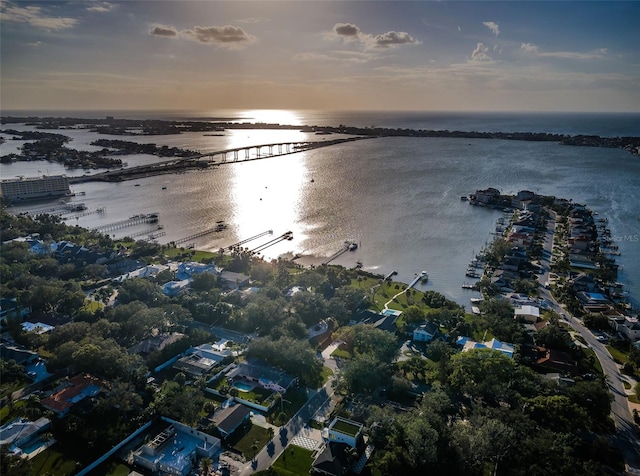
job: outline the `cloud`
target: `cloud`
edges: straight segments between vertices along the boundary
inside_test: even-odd
[[[72,28],[78,23],[77,19],[66,17],[57,17],[47,16],[40,6],[30,6],[20,7],[9,4],[5,4],[0,9],[2,16],[2,20],[5,21],[20,23],[26,23],[36,28],[40,28],[50,30],[60,30]]]
[[[156,25],[148,31],[150,35],[165,38],[173,38],[178,36],[178,31],[172,26]]]
[[[114,10],[116,7],[116,5],[108,2],[101,2],[97,4],[87,8],[87,11],[93,12],[104,13]]]
[[[350,51],[336,51],[332,57],[332,55],[312,53],[298,53],[292,58],[296,61],[305,62],[312,62],[316,63],[323,62],[336,62],[360,64],[369,62],[376,59],[374,55],[365,53]]]
[[[483,25],[490,29],[495,36],[498,36],[500,32],[498,24],[494,22],[490,21],[488,22],[483,22]]]
[[[400,32],[390,31],[380,35],[375,35],[375,46],[381,48],[385,48],[398,45],[411,44],[415,44],[419,43],[416,39],[412,37],[406,32]]]
[[[361,33],[361,31],[356,25],[348,23],[337,23],[333,29],[338,36],[350,38],[354,38],[358,37]]]
[[[32,47],[39,47],[43,45],[44,44],[40,41],[34,41],[36,42],[32,42],[24,43],[25,46]]]
[[[540,52],[539,48],[535,45],[530,43],[522,43],[519,49],[529,54],[532,54],[538,57],[558,58],[563,59],[585,60],[602,59],[608,54],[608,48],[601,48],[588,53],[583,53],[566,51],[548,52]]]
[[[347,23],[338,23],[333,26],[333,31],[336,36],[346,42],[358,42],[366,48],[390,48],[403,45],[416,44],[421,44],[418,40],[410,35],[406,32],[389,31],[385,33],[376,35],[365,33],[355,24]]]
[[[184,37],[201,43],[214,44],[227,47],[240,47],[251,43],[255,41],[255,37],[245,32],[241,27],[237,27],[230,25],[224,26],[210,26],[206,27],[196,26],[192,29],[184,30],[180,32]]]
[[[489,61],[493,59],[487,54],[489,48],[482,43],[483,42],[478,42],[476,47],[472,53],[472,61]]]
[[[235,20],[239,23],[245,23],[249,24],[264,23],[269,21],[269,19],[261,17],[250,17],[246,18]]]
[[[462,31],[462,28],[459,26],[457,26],[457,31],[460,32]]]
[[[526,53],[530,53],[537,54],[538,52],[538,48],[536,45],[529,43],[522,43],[520,49],[526,52]]]
[[[594,51],[596,52],[588,53],[583,53],[564,51],[552,52],[548,52],[538,53],[538,56],[543,57],[549,57],[567,59],[585,60],[598,59],[604,58],[606,55],[599,50]]]

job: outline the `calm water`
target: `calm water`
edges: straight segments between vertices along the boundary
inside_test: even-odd
[[[166,235],[157,240],[163,243],[180,239],[213,227],[219,219],[230,225],[227,230],[189,241],[200,249],[216,250],[270,229],[276,236],[292,230],[294,239],[267,248],[262,255],[269,259],[299,253],[303,264],[319,264],[342,247],[345,240],[357,241],[358,250],[344,254],[333,262],[350,267],[362,260],[365,269],[384,274],[398,270],[397,280],[409,282],[422,270],[428,270],[431,280],[418,288],[438,290],[466,307],[474,293],[461,289],[467,264],[474,253],[490,240],[500,213],[468,205],[459,198],[481,188],[494,187],[511,194],[523,189],[570,198],[609,218],[609,225],[622,254],[616,260],[625,267],[619,276],[637,300],[640,290],[640,158],[622,150],[562,146],[551,143],[434,138],[381,138],[339,145],[277,158],[222,166],[214,170],[159,176],[116,184],[90,183],[75,186],[73,191],[86,193],[73,199],[86,204],[89,210],[106,207],[105,215],[94,214],[69,221],[88,227],[114,222],[139,213],[158,212]],[[640,135],[638,115],[485,115],[390,113],[283,113],[280,120],[271,120],[257,112],[224,112],[205,117],[235,117],[239,120],[301,124],[375,126],[423,129],[535,131],[608,135]],[[317,136],[294,131],[266,130],[229,130],[221,137],[193,133],[171,136],[148,136],[140,141],[207,151],[282,141],[328,139],[336,136]],[[58,173],[77,174],[54,164],[35,162],[0,166],[1,177]],[[83,130],[59,131],[73,137],[70,147],[87,150],[97,135]],[[152,162],[157,158],[142,155],[123,157],[130,165]],[[120,237],[147,229],[142,225],[110,233]],[[264,237],[246,244],[251,249],[272,239]],[[17,145],[10,141],[2,145],[2,155]],[[45,208],[51,205],[31,205],[29,209]],[[187,117],[185,112],[170,117]],[[204,117],[201,112],[188,117]]]

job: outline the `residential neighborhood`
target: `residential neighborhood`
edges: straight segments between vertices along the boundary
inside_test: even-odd
[[[616,279],[615,261],[604,254],[607,222],[595,221],[586,208],[568,201],[524,191],[509,197],[492,188],[472,194],[471,205],[508,208],[493,241],[473,259],[481,270],[473,314],[435,291],[425,291],[361,270],[338,266],[304,267],[291,261],[266,262],[241,253],[211,253],[125,240],[119,242],[48,219],[18,218],[3,212],[2,222],[17,235],[2,242],[3,285],[2,310],[2,415],[0,438],[4,461],[14,474],[230,474],[424,474],[482,474],[508,459],[514,474],[522,474],[540,461],[563,467],[557,474],[599,474],[636,467],[632,449],[637,440],[640,363],[640,325]],[[529,441],[535,435],[547,442],[579,432],[590,437],[567,444],[574,457],[546,452]],[[596,446],[619,433],[624,422],[635,428],[626,441],[608,444],[605,452],[595,452]],[[609,397],[613,378],[622,390],[622,403]],[[515,443],[531,448],[525,453],[507,456]],[[480,437],[491,444],[482,450],[470,446]],[[492,451],[505,448],[499,459]]]

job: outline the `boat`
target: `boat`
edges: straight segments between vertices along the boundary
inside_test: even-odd
[[[358,244],[356,242],[346,241],[345,244],[349,251],[354,251],[358,248]]]
[[[468,196],[464,195],[459,198],[463,201],[468,201]]]
[[[464,283],[462,285],[463,290],[464,289],[475,289],[475,285],[474,284]]]
[[[476,304],[480,303],[484,301],[484,298],[470,298],[470,302],[474,304]]]
[[[167,188],[168,187],[164,186],[163,185],[162,190],[166,190]]]
[[[420,275],[420,280],[422,283],[426,283],[427,282],[429,277],[427,272],[423,270]]]

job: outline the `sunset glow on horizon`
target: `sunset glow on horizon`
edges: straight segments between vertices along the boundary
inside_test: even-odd
[[[296,118],[281,111],[301,110],[544,111],[640,111],[640,34],[636,24],[640,14],[639,2],[528,2],[252,1],[45,1],[9,0],[1,4],[2,61],[0,98],[3,110],[166,110],[205,111],[231,109],[252,111],[256,122],[293,122]]]

